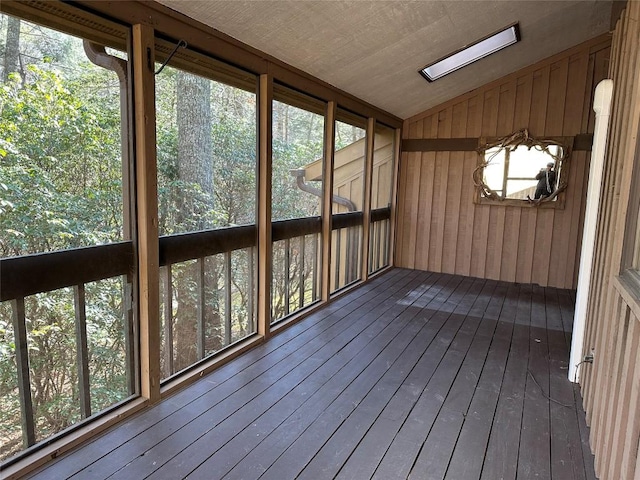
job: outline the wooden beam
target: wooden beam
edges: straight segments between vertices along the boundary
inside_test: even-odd
[[[332,215],[332,224],[331,226],[332,230],[337,230],[350,227],[362,226],[364,219],[364,213],[361,211],[354,212],[346,212]]]
[[[75,325],[76,349],[76,356],[78,375],[80,409],[82,418],[87,418],[91,416],[90,385],[90,375],[88,361],[88,344],[87,339],[86,316],[85,288],[84,284],[74,286]]]
[[[36,443],[32,398],[31,394],[29,361],[24,298],[18,298],[12,301],[13,324],[18,387],[20,402],[22,435],[23,441],[23,446],[26,448]]]
[[[389,266],[395,265],[395,258],[396,260],[395,250],[397,218],[398,192],[399,171],[400,157],[401,151],[400,149],[402,140],[401,129],[396,129],[396,132],[394,141],[393,168],[392,185],[390,227],[388,249]]]
[[[321,300],[325,302],[329,300],[331,289],[330,282],[331,276],[330,272],[331,268],[331,246],[332,222],[333,173],[335,148],[335,131],[336,103],[332,101],[327,103],[325,115],[324,152],[323,179],[322,234],[321,240],[322,244],[321,291]]]
[[[159,264],[162,266],[214,255],[220,253],[252,247],[256,245],[256,225],[250,225],[220,228],[213,230],[195,232],[159,237]]]
[[[366,135],[365,165],[364,186],[364,202],[363,211],[364,215],[363,222],[361,276],[362,281],[366,281],[368,277],[370,269],[369,262],[369,256],[371,228],[371,214],[373,165],[375,129],[376,124],[374,118],[369,118],[367,122]]]
[[[479,144],[480,138],[468,137],[470,138],[445,138],[423,139],[402,139],[402,152],[417,152],[462,151],[477,151]],[[593,134],[579,134],[574,137],[573,151],[590,151],[593,143]]]
[[[159,259],[156,150],[155,117],[154,29],[145,25],[138,24],[133,26],[133,72],[135,109],[136,175],[137,197],[139,299],[141,395],[153,404],[160,399],[160,330],[159,307]]]
[[[258,294],[257,317],[257,333],[267,339],[270,335],[271,313],[272,254],[272,210],[271,206],[272,196],[272,115],[273,81],[271,76],[264,74],[259,77],[257,101],[258,107],[258,217]]]
[[[287,220],[272,222],[272,241],[275,242],[280,240],[289,239],[311,234],[322,232],[322,221],[321,217],[306,217],[304,218],[298,218]]]
[[[0,301],[4,301],[61,288],[128,274],[133,270],[133,242],[121,242],[97,246],[0,259]]]

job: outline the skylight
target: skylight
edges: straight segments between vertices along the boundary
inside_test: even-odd
[[[420,72],[430,83],[444,76],[517,42],[520,40],[518,24],[517,23],[476,42],[421,69]]]

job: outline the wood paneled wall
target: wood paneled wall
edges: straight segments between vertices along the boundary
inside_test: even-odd
[[[396,266],[564,288],[576,288],[579,254],[590,151],[573,152],[565,209],[539,209],[528,206],[523,207],[479,205],[473,203],[474,187],[471,175],[477,164],[476,152],[403,152],[401,157],[398,202]],[[600,80],[606,77],[610,54],[610,38],[606,35],[592,40],[464,95],[405,121],[403,129],[403,139],[420,139],[501,136],[526,127],[533,136],[569,136],[593,132],[594,116],[591,107],[594,88]]]
[[[628,2],[626,10],[618,22],[614,34],[610,75],[614,82],[612,108],[604,170],[605,174],[598,221],[594,263],[592,271],[583,355],[593,350],[595,358],[593,364],[583,364],[581,372],[582,393],[590,431],[590,443],[595,456],[596,473],[601,480],[628,480],[640,478],[640,459],[638,455],[640,438],[640,301],[637,285],[626,280],[626,274],[621,275],[623,250],[634,246],[623,244],[626,222],[640,215],[638,205],[630,201],[637,193],[638,185],[633,182],[634,171],[640,169],[639,139],[640,107],[640,2]]]

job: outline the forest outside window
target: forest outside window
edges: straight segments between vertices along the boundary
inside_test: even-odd
[[[571,140],[562,138],[538,139],[531,137],[525,129],[508,136],[496,139],[482,140],[479,150],[479,164],[474,173],[474,181],[476,188],[476,203],[497,203],[516,206],[555,207],[562,206],[562,193],[567,187],[567,183]]]
[[[4,13],[0,17],[0,36],[5,43],[2,53],[0,100],[0,255],[3,271],[0,311],[0,461],[136,394],[132,305],[133,266],[126,260],[119,275],[114,270],[102,277],[94,272],[110,270],[109,264],[120,262],[111,252],[122,252],[126,258],[133,258],[129,218],[129,163],[121,132],[127,131],[127,53],[121,49],[128,30],[118,26],[107,27],[122,35],[108,45],[96,44]],[[64,260],[66,275],[54,275],[54,282],[26,273],[33,257],[43,262]],[[4,282],[11,271],[15,281]]]
[[[156,105],[159,227],[160,238],[161,352],[161,375],[164,380],[256,332],[255,309],[256,123],[255,77],[192,51],[181,47],[156,77]],[[166,60],[176,44],[156,39],[157,61]]]

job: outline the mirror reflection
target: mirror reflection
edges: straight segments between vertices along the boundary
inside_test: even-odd
[[[474,173],[474,180],[479,196],[478,200],[487,199],[503,202],[509,200],[508,204],[518,204],[524,201],[532,205],[557,201],[558,194],[566,188],[566,173],[569,148],[560,141],[548,139],[542,140],[532,138],[525,129],[511,135],[488,142],[479,149],[479,164]]]

